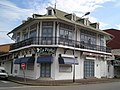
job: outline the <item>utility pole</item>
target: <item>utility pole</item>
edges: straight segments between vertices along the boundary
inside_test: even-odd
[[[74,50],[73,54],[74,56],[74,60],[73,73],[73,83],[75,83],[75,48],[77,40],[77,30],[76,19],[76,15],[74,14],[72,15],[75,15],[75,19],[74,20],[73,18],[75,27],[74,34]],[[84,14],[81,18],[85,16],[90,14],[90,12],[88,12]]]

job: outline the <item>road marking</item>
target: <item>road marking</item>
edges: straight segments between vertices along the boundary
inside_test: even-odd
[[[3,83],[10,83],[7,81],[0,81]]]

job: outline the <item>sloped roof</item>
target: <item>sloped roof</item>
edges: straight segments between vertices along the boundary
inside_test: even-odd
[[[47,8],[52,9],[53,9],[53,10],[55,14],[53,15],[45,15],[47,14],[43,15],[35,14],[38,16],[35,18],[31,18],[24,23],[14,29],[10,32],[8,34],[12,33],[17,30],[18,30],[22,27],[35,20],[42,20],[40,19],[45,20],[48,19],[46,20],[54,19],[59,20],[57,19],[61,20],[74,24],[81,26],[82,28],[86,28],[92,30],[106,35],[111,36],[111,34],[107,33],[102,30],[93,28],[93,27],[85,25],[79,22],[75,22],[65,17],[65,15],[66,15],[70,14],[63,11],[50,7],[46,8],[49,9]],[[76,19],[80,19],[80,17],[76,17]]]
[[[103,30],[106,32],[113,35],[115,37],[107,43],[107,46],[112,48],[113,49],[120,49],[120,30],[114,29],[105,29],[107,30]]]

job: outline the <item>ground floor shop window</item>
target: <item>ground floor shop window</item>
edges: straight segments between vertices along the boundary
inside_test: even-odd
[[[23,69],[28,70],[34,70],[34,63],[27,63],[25,68]],[[20,66],[20,70],[23,70],[21,66],[21,63]]]
[[[72,65],[59,65],[59,72],[72,72]]]
[[[34,63],[28,63],[27,66],[27,70],[34,70]]]

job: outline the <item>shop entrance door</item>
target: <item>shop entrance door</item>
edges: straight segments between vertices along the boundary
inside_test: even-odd
[[[47,63],[41,63],[41,67],[40,71],[41,69],[40,76],[43,77],[51,77],[51,64]]]
[[[84,77],[87,78],[94,77],[94,60],[85,60],[84,63]]]

